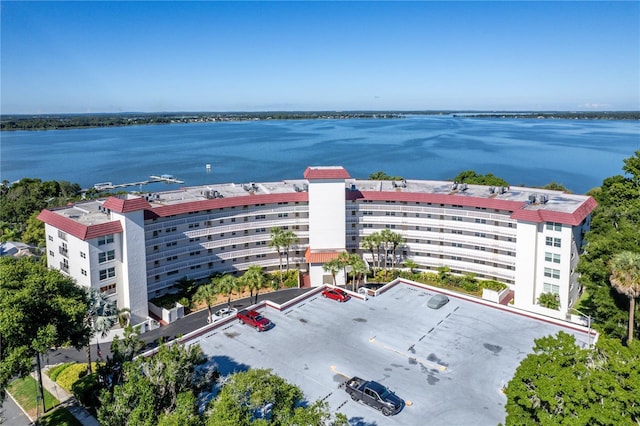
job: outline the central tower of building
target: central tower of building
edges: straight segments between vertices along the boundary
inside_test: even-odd
[[[331,273],[324,271],[323,264],[335,258],[341,253],[346,252],[345,180],[350,178],[348,172],[342,167],[309,167],[305,170],[304,178],[308,180],[309,224],[309,246],[306,253],[306,259],[309,264],[309,272],[312,285],[318,285],[326,283],[333,284],[333,277]],[[346,279],[341,271],[336,276],[336,284],[343,285]]]

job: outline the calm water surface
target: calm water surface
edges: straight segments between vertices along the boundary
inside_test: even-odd
[[[124,183],[146,180],[150,175],[171,174],[185,181],[185,185],[231,182],[268,181],[301,178],[305,167],[312,165],[343,165],[352,177],[365,178],[377,170],[409,179],[451,179],[462,171],[471,169],[483,174],[492,173],[507,180],[512,185],[540,186],[556,180],[578,194],[600,185],[604,178],[622,173],[623,160],[640,148],[640,123],[629,121],[477,119],[442,116],[409,116],[402,119],[379,119],[256,121],[144,126],[69,130],[1,132],[0,178],[11,182],[26,177],[72,181],[86,188],[100,182]],[[180,185],[153,184],[142,188],[149,191],[176,188]],[[211,173],[206,172],[205,164],[211,164]]]

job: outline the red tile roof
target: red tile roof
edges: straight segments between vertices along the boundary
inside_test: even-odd
[[[304,173],[304,178],[309,180],[320,179],[348,179],[351,177],[346,170],[342,167],[307,167]]]
[[[308,263],[325,263],[337,258],[340,254],[345,251],[322,251],[314,252],[308,247],[305,253],[305,258]]]
[[[578,225],[586,218],[597,205],[597,202],[591,197],[589,197],[575,210],[571,213],[567,212],[561,212],[542,209],[526,209],[526,205],[512,214],[511,218],[523,221],[535,222],[539,223],[544,222],[553,222],[571,225],[574,226]]]
[[[347,200],[362,199],[380,201],[387,201],[414,202],[451,205],[451,204],[500,210],[513,212],[511,219],[541,223],[542,222],[556,222],[575,226],[581,223],[593,210],[597,205],[596,201],[590,196],[572,212],[560,212],[547,209],[527,209],[528,203],[521,201],[514,201],[491,198],[464,196],[445,194],[398,192],[358,191],[347,191]]]
[[[238,206],[285,202],[300,202],[304,203],[308,202],[308,192],[292,192],[294,193],[266,194],[236,197],[220,198],[188,202],[163,206],[153,207],[145,211],[145,219],[151,219],[189,213],[193,212]]]
[[[84,225],[72,219],[57,214],[53,211],[44,209],[38,216],[38,219],[58,229],[84,241],[111,234],[122,233],[123,231],[120,221],[114,221],[93,225]]]
[[[147,200],[142,197],[135,198],[129,199],[124,199],[112,196],[107,199],[102,206],[114,212],[121,213],[126,213],[141,210],[146,210],[151,208],[151,207]]]

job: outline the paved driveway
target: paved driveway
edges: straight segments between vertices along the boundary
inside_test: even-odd
[[[511,378],[522,359],[531,351],[535,338],[557,333],[563,327],[453,297],[449,303],[437,310],[429,309],[426,304],[433,292],[413,286],[399,284],[380,296],[364,301],[353,299],[344,303],[313,296],[281,312],[270,308],[260,310],[276,324],[273,329],[260,333],[251,328],[233,321],[190,342],[197,342],[225,373],[252,368],[271,368],[275,373],[300,386],[309,400],[323,399],[327,401],[333,411],[340,411],[348,416],[353,425],[467,425],[495,425],[505,420],[504,404],[507,400],[500,390]],[[378,381],[397,393],[408,404],[399,414],[388,418],[375,410],[351,400],[341,386],[346,378],[354,375]],[[564,329],[586,342],[586,333]]]

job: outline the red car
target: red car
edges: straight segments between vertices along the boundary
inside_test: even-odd
[[[323,291],[322,292],[322,296],[326,298],[328,298],[339,301],[340,302],[345,302],[347,301],[352,297],[344,291],[338,288],[328,288]]]
[[[253,310],[249,311],[245,310],[241,310],[236,316],[239,321],[253,327],[258,331],[264,331],[270,328],[272,324],[269,319],[265,318],[258,312]]]

